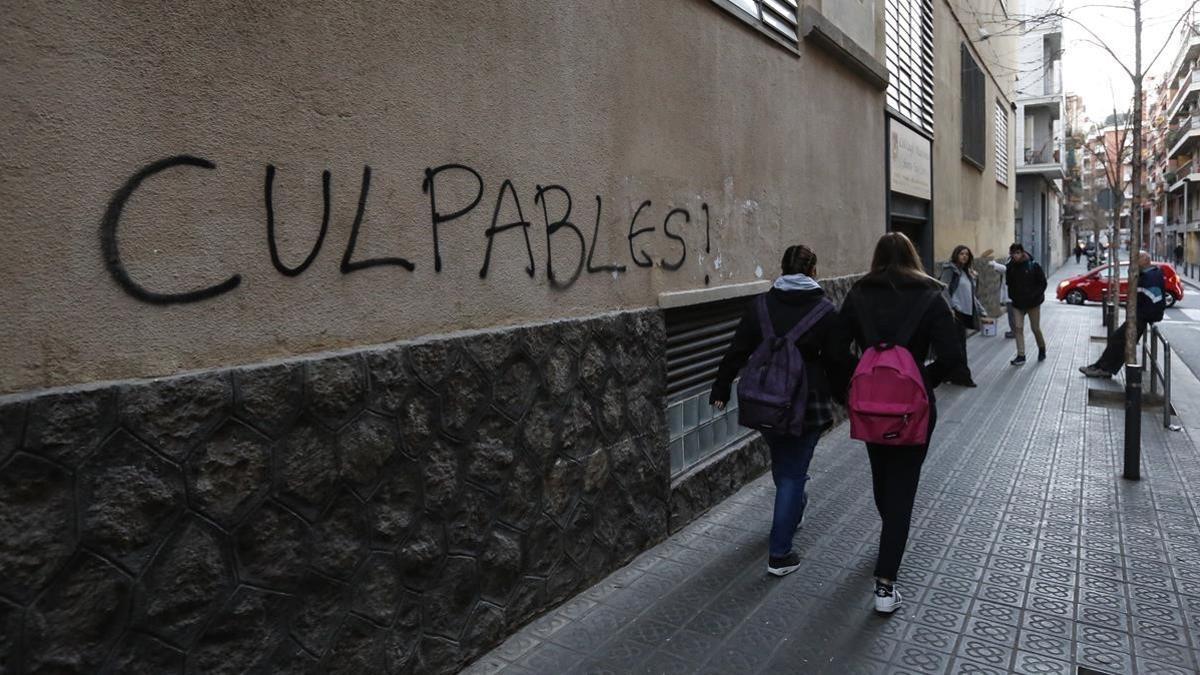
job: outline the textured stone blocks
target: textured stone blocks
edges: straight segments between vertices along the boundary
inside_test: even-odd
[[[668,509],[662,323],[656,311],[645,311],[550,323],[167,379],[0,398],[0,594],[0,672],[123,673],[343,672],[450,673],[554,603],[570,597],[666,535]]]

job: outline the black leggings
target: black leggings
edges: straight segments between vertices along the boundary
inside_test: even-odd
[[[921,469],[929,447],[928,443],[915,446],[890,446],[867,443],[867,447],[870,460],[875,501],[882,523],[877,561],[874,573],[875,577],[895,580],[902,560],[910,528],[914,503],[919,483]],[[930,437],[936,422],[936,410],[931,410]]]
[[[967,331],[970,329],[975,329],[975,320],[973,316],[955,310],[954,313],[956,321],[956,328],[959,341],[963,351],[964,362],[966,361],[967,351]],[[969,364],[967,370],[969,373]]]

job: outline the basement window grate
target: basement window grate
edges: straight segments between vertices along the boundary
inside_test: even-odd
[[[737,425],[736,381],[728,407],[721,412],[709,405],[709,395],[721,361],[731,342],[737,325],[754,295],[666,310],[668,422],[670,435],[671,470],[673,476],[685,471],[753,432]]]
[[[764,29],[772,35],[781,38],[790,45],[796,46],[799,41],[797,30],[798,26],[798,0],[718,0],[717,4],[727,7],[753,24]]]

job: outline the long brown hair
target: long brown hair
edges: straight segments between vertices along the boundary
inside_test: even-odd
[[[881,236],[875,248],[869,273],[865,277],[872,280],[892,282],[899,280],[910,280],[936,284],[936,281],[927,275],[911,240],[901,232],[890,232]]]

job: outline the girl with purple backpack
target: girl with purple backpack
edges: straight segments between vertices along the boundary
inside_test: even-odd
[[[780,577],[800,567],[799,557],[792,549],[792,540],[801,520],[807,501],[808,470],[819,436],[833,424],[832,400],[844,403],[851,361],[847,345],[851,338],[816,280],[817,255],[805,245],[793,245],[784,252],[780,275],[767,293],[750,301],[720,366],[709,402],[720,410],[729,402],[732,381],[752,357],[762,360],[762,353],[770,349],[795,354],[799,360],[790,365],[799,377],[799,392],[787,392],[789,403],[796,401],[797,411],[785,405],[784,418],[777,424],[748,421],[746,414],[752,407],[743,394],[749,373],[743,373],[743,383],[739,385],[740,422],[744,425],[759,429],[770,450],[772,473],[776,489],[769,543],[767,573]],[[790,373],[762,373],[776,380]],[[796,352],[791,345],[779,344],[792,337]]]
[[[940,282],[925,273],[912,242],[900,232],[884,234],[876,245],[869,272],[852,287],[839,311],[863,357],[852,378],[849,397],[851,436],[866,441],[871,466],[874,497],[882,522],[875,576],[874,600],[876,612],[891,613],[901,604],[901,597],[894,585],[907,541],[920,474],[937,417],[933,389],[943,381],[959,381],[970,376],[964,350],[957,336],[955,319]],[[927,365],[931,344],[937,360]],[[925,428],[905,427],[913,418]],[[904,395],[886,398],[903,390]]]

